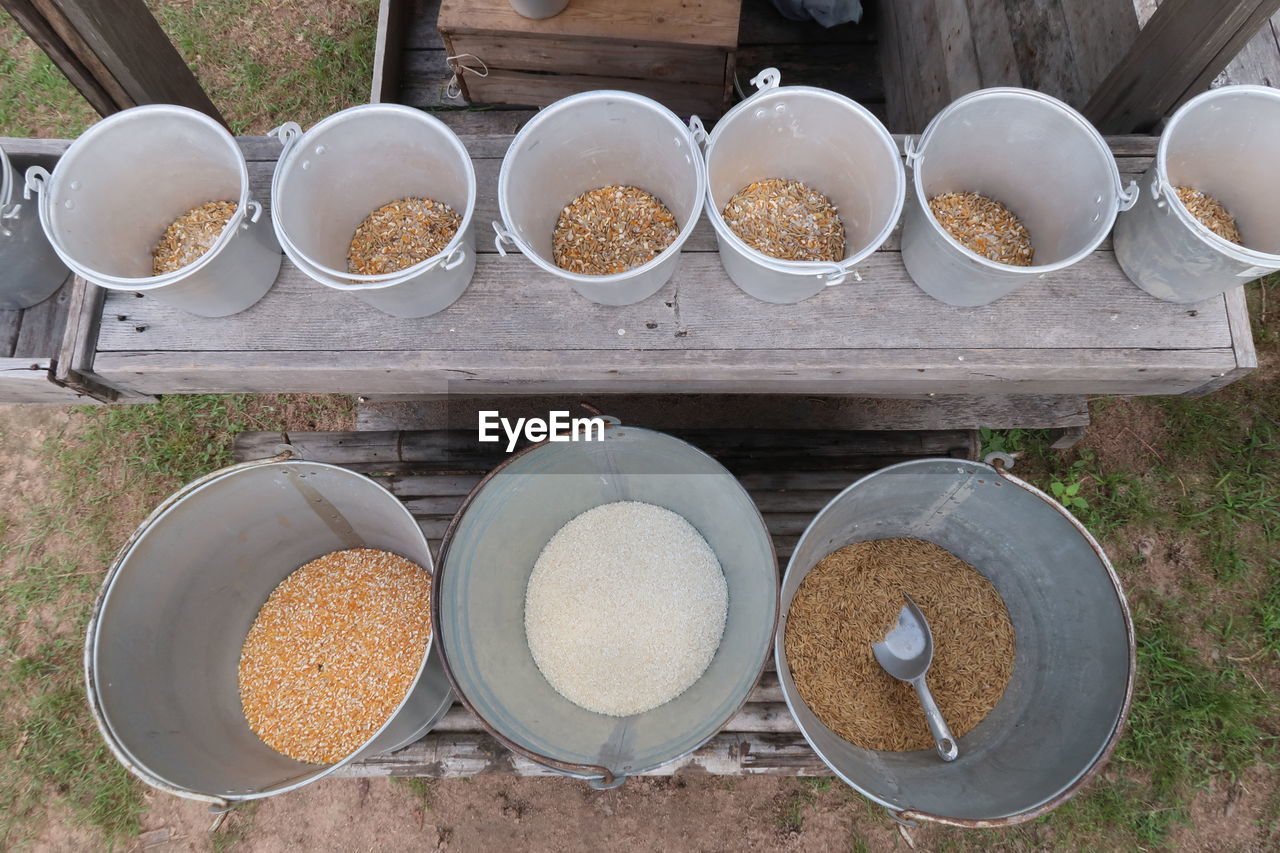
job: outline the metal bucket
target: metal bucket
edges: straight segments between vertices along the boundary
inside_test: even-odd
[[[593,787],[608,788],[695,750],[722,728],[739,710],[758,679],[770,650],[777,613],[776,559],[771,538],[752,499],[732,475],[710,457],[681,440],[654,431],[613,425],[605,429],[603,441],[542,443],[513,456],[487,476],[468,497],[445,535],[433,593],[433,618],[445,668],[457,694],[495,736],[511,750],[562,773],[589,780]],[[728,583],[728,614],[720,646],[700,679],[675,699],[642,714],[621,718],[594,713],[569,702],[551,687],[531,657],[523,628],[526,585],[542,548],[566,522],[595,506],[624,499],[649,502],[681,514],[699,531],[717,555]]]
[[[936,115],[920,137],[907,139],[906,160],[912,171],[913,192],[907,205],[902,238],[902,258],[911,277],[928,295],[953,306],[981,306],[997,300],[1032,280],[1068,268],[1092,253],[1109,233],[1118,211],[1132,207],[1138,191],[1132,182],[1127,190],[1122,185],[1117,165],[1103,137],[1084,117],[1061,101],[1039,92],[1014,88],[991,88],[964,95]],[[1034,265],[1022,267],[994,262],[967,249],[945,231],[928,208],[929,198],[951,191],[980,193],[1005,205],[1028,229],[1034,250]]]
[[[511,5],[518,14],[531,19],[543,19],[555,16],[561,12],[568,6],[569,0],[510,0]]]
[[[828,286],[841,284],[851,275],[860,279],[854,268],[886,241],[899,220],[905,192],[905,174],[898,148],[882,123],[864,107],[833,91],[803,86],[781,87],[778,69],[768,68],[751,81],[760,91],[733,108],[716,124],[706,143],[707,176],[706,213],[716,232],[721,261],[727,274],[742,290],[762,301],[791,304],[815,295]],[[729,228],[720,212],[737,192],[754,181],[775,177],[798,180],[828,196],[837,207],[846,235],[846,256],[838,263],[782,261],[751,248]]]
[[[498,200],[502,222],[494,222],[496,249],[505,256],[508,246],[517,248],[540,268],[568,282],[580,295],[594,302],[613,306],[635,303],[656,293],[674,274],[681,249],[697,223],[706,182],[704,163],[694,136],[669,109],[646,97],[628,92],[604,90],[587,92],[567,97],[538,112],[517,134],[506,154],[499,173]],[[650,262],[621,273],[599,276],[572,273],[555,265],[551,239],[561,210],[582,192],[614,184],[633,185],[653,194],[669,208],[681,230],[673,243]]]
[[[1256,278],[1280,270],[1280,124],[1280,90],[1262,86],[1240,85],[1217,88],[1191,99],[1174,113],[1161,135],[1155,160],[1144,176],[1138,206],[1118,218],[1114,236],[1116,257],[1127,276],[1145,291],[1168,302],[1191,303],[1210,298]],[[1193,187],[1220,201],[1236,219],[1245,246],[1234,244],[1212,233],[1187,211],[1175,194],[1177,186]]]
[[[396,498],[370,479],[335,465],[286,460],[280,457],[220,469],[192,483],[165,500],[127,541],[109,570],[88,629],[85,663],[89,704],[101,732],[116,757],[144,782],[174,794],[222,806],[283,793],[317,780],[356,759],[397,749],[423,736],[453,701],[438,656],[429,645],[413,687],[393,715],[364,745],[342,761],[327,765],[306,764],[283,756],[260,741],[243,717],[238,690],[238,663],[243,641],[263,601],[286,576],[314,558],[344,548],[369,547],[394,552],[431,571],[430,548],[415,520]]]
[[[226,316],[248,309],[270,289],[282,263],[279,247],[267,223],[259,221],[262,205],[250,199],[247,165],[235,139],[216,121],[197,111],[173,105],[148,105],[124,110],[98,122],[72,143],[51,174],[39,166],[27,169],[25,197],[39,191],[39,212],[43,229],[59,258],[78,275],[104,288],[149,294],[176,308],[199,316]],[[175,219],[196,206],[216,200],[236,200],[238,208],[209,252],[184,268],[158,276],[152,275],[152,250]]]
[[[784,696],[807,742],[844,782],[904,819],[921,819],[961,826],[1000,826],[1036,818],[1063,803],[1099,771],[1114,748],[1128,714],[1134,682],[1135,656],[1133,627],[1120,583],[1099,544],[1071,514],[1042,492],[999,469],[981,463],[952,459],[927,459],[894,465],[862,478],[831,501],[812,521],[799,541],[782,583],[782,618],[774,646]],[[1016,658],[1012,677],[999,703],[975,729],[958,739],[959,758],[942,763],[933,749],[908,752],[877,751],[854,746],[820,722],[797,692],[785,655],[786,614],[801,582],[818,560],[853,541],[910,536],[933,542],[969,562],[993,583],[1009,611],[1016,637]]]
[[[391,104],[372,104],[349,108],[323,119],[304,134],[300,126],[290,121],[271,131],[283,144],[272,182],[272,210],[276,234],[289,259],[308,276],[326,286],[349,293],[385,313],[400,317],[422,317],[440,312],[457,300],[469,285],[476,265],[472,220],[476,199],[476,180],[471,158],[460,140],[443,122],[415,108]],[[347,257],[355,230],[374,210],[404,197],[423,197],[446,203],[462,217],[458,231],[441,252],[405,270],[374,275],[348,273]]]
[[[0,310],[24,309],[38,304],[53,294],[67,278],[69,271],[55,253],[42,230],[34,205],[23,205],[18,199],[19,188],[23,186],[23,178],[11,164],[4,151],[0,148]]]

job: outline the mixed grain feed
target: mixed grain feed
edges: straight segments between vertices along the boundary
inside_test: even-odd
[[[1187,187],[1176,187],[1176,193],[1180,201],[1191,215],[1212,232],[1223,239],[1242,246],[1243,241],[1234,218],[1219,201],[1197,190]]]
[[[722,217],[730,229],[751,248],[773,258],[790,261],[818,261],[839,262],[845,257],[845,231],[836,207],[827,196],[798,181],[772,178],[751,183],[737,192],[723,208]]]
[[[626,501],[600,505],[575,517],[556,532],[539,555],[526,588],[525,633],[534,661],[551,686],[566,699],[588,711],[619,717],[643,713],[680,695],[700,678],[717,651],[727,616],[728,586],[715,554],[697,530],[679,514],[649,503]]]
[[[648,263],[668,248],[678,237],[680,229],[675,217],[659,198],[635,186],[611,185],[583,192],[561,210],[552,235],[553,259],[557,266],[572,273],[588,275],[608,275],[621,273]]]
[[[426,198],[406,197],[380,207],[363,220],[354,233],[348,252],[348,272],[360,275],[377,275],[394,273],[430,259],[444,250],[456,234],[462,219],[448,204]]]
[[[997,201],[973,192],[947,192],[929,199],[930,210],[941,225],[952,237],[971,251],[998,263],[1015,266],[1029,266],[1033,264],[1034,252],[1029,233],[1019,219],[1003,205]]]
[[[176,271],[198,260],[212,247],[234,215],[238,207],[238,203],[225,201],[211,201],[193,208],[180,216],[169,225],[153,250],[152,276],[157,276]]]
[[[266,745],[295,760],[317,764],[335,763],[359,749],[391,716],[411,688],[424,659],[430,638],[430,574],[409,560],[388,552],[363,548],[333,552],[304,565],[283,580],[264,602],[245,639],[237,673],[243,713],[252,730]]]
[[[957,737],[969,732],[995,707],[1011,677],[1015,656],[1015,634],[1004,603],[990,582],[970,565],[937,545],[918,539],[896,538],[859,542],[840,549],[824,558],[805,576],[790,606],[784,638],[786,656],[797,691],[819,719],[841,737],[863,748],[899,751],[933,748],[933,740],[913,688],[884,672],[871,650],[896,625],[906,592],[924,614],[934,638],[934,657],[926,679],[949,726]]]

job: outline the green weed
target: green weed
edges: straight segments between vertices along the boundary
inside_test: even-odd
[[[431,806],[434,783],[433,779],[418,777],[392,777],[393,782],[407,791],[418,803],[421,808],[425,810]]]

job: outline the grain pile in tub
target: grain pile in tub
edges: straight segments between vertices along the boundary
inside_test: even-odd
[[[836,262],[845,258],[845,232],[836,207],[827,196],[799,181],[772,178],[751,183],[737,192],[723,208],[722,217],[730,229],[751,248],[771,257],[788,261],[821,261]]]
[[[397,272],[427,260],[443,251],[456,234],[462,219],[448,204],[426,198],[406,197],[380,207],[363,220],[354,233],[348,252],[348,272],[360,275],[379,275]]]
[[[582,193],[561,210],[552,235],[553,261],[561,268],[573,273],[589,275],[608,275],[620,273],[641,266],[657,257],[676,240],[680,229],[674,216],[661,200],[649,192],[634,186],[610,185]]]
[[[238,673],[242,709],[251,728],[265,744],[291,758],[308,763],[330,764],[348,757],[372,737],[395,712],[415,681],[431,637],[430,606],[431,575],[416,564],[392,553],[371,549],[350,549],[327,554],[295,570],[276,587],[261,608],[245,638]]]
[[[1011,677],[1015,655],[1015,637],[1006,607],[991,583],[970,565],[937,545],[918,539],[898,538],[859,542],[840,549],[824,558],[805,576],[790,605],[784,639],[786,657],[796,688],[811,710],[840,737],[864,748],[896,751],[933,749],[933,740],[913,688],[883,671],[870,648],[896,625],[906,591],[923,611],[934,638],[934,657],[926,681],[956,737],[968,733],[996,706]]]
[[[1217,236],[1235,244],[1243,245],[1243,241],[1234,218],[1218,200],[1190,187],[1177,187],[1176,192],[1178,199],[1193,217]]]
[[[226,201],[211,201],[191,209],[180,216],[167,227],[159,242],[152,251],[153,261],[152,275],[157,276],[178,270],[196,261],[212,248],[238,208],[238,203]]]
[[[1029,266],[1033,264],[1034,252],[1029,232],[1017,217],[1000,202],[974,192],[947,192],[929,199],[930,210],[943,228],[956,240],[971,251],[998,263],[1015,266]]]
[[[679,514],[649,503],[626,501],[600,505],[571,519],[549,541],[537,559],[526,590],[525,619],[526,638],[536,665],[553,688],[568,700],[589,711],[612,716],[638,715],[676,698],[699,679],[716,653],[727,617],[727,584],[716,556],[699,532]]]

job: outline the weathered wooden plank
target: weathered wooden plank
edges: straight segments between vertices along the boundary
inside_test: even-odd
[[[49,359],[56,358],[61,346],[62,336],[66,323],[71,295],[70,276],[67,281],[52,295],[39,304],[24,311],[20,330],[13,350],[16,357]]]
[[[7,358],[13,355],[14,350],[18,337],[23,312],[19,309],[12,310],[0,310],[0,358]]]
[[[1258,360],[1252,334],[1245,294],[1245,289],[1242,285],[1224,295],[1226,311],[1234,342],[1235,366],[1217,374],[1202,386],[1189,394],[1192,396],[1202,396],[1213,392],[1235,381],[1258,366]]]
[[[735,62],[740,72],[743,85],[749,92],[755,91],[745,83],[763,68],[772,66],[780,70],[783,85],[806,85],[830,89],[861,103],[879,103],[885,100],[885,90],[879,70],[879,49],[872,43],[857,42],[851,43],[744,46],[735,54]]]
[[[1067,20],[1063,10],[1065,0],[1008,0],[1003,4],[1008,16],[1023,85],[1050,94],[1076,106],[1086,97],[1068,33]],[[1103,0],[1104,3],[1129,3],[1131,8],[1131,0]]]
[[[1178,350],[1122,349],[992,349],[890,350],[881,349],[697,351],[653,350],[638,358],[634,351],[488,351],[190,352],[99,351],[94,370],[106,380],[141,393],[403,393],[407,387],[422,393],[667,393],[674,387],[690,393],[776,393],[898,397],[928,394],[1182,394],[1199,388],[1210,378],[1237,367],[1231,347]]]
[[[47,403],[62,404],[82,402],[75,391],[59,386],[50,380],[52,358],[27,358],[0,358],[0,403]]]
[[[541,34],[553,33],[564,36],[631,42],[673,43],[734,49],[738,41],[740,0],[650,0],[644,4],[620,4],[610,0],[575,0],[562,12],[551,19],[533,20],[518,15],[507,0],[443,0],[436,25],[445,34],[456,32],[495,32]]]
[[[539,71],[562,74],[583,74],[608,77],[629,77],[722,84],[724,73],[724,53],[687,45],[620,43],[603,50],[598,43],[549,35],[470,33],[450,35],[449,44],[453,54],[473,54],[490,69],[512,69],[520,71]],[[415,69],[415,74],[421,76],[421,69]]]
[[[641,395],[608,394],[604,395],[549,397],[545,396],[462,398],[453,396],[427,400],[359,401],[356,424],[358,430],[440,429],[474,429],[480,410],[499,410],[506,418],[545,417],[552,410],[565,410],[578,417],[589,413],[579,405],[584,402],[627,423],[657,429],[744,426],[760,429],[968,429],[984,426],[995,428],[1040,428],[1088,425],[1088,406],[1084,397],[966,397],[942,396],[911,400],[864,399],[843,397],[772,397],[764,395],[693,395],[689,394]]]
[[[375,54],[373,62],[370,103],[397,102],[400,87],[401,65],[405,45],[409,14],[413,5],[411,0],[380,0],[378,21],[375,39]]]
[[[444,47],[437,25],[440,5],[440,0],[409,0],[411,7],[408,17],[405,49],[436,49]]]
[[[1130,0],[1061,0],[1073,61],[1081,86],[1079,98],[1072,106],[1080,107],[1092,95],[1121,60],[1136,38],[1140,29],[1134,3]]]
[[[780,700],[773,702],[749,701],[724,727],[723,731],[735,733],[775,733],[779,734],[798,733],[798,728],[786,705]],[[460,703],[455,703],[433,729],[433,734],[458,733],[479,733],[485,730],[480,720]]]
[[[1280,0],[1226,0],[1220,3],[1207,3],[1196,0],[1163,0],[1126,54],[1097,89],[1083,112],[1104,133],[1148,129],[1188,98],[1204,90],[1280,8]]]
[[[74,275],[66,287],[71,288],[65,327],[62,334],[53,381],[101,402],[125,403],[154,402],[154,397],[134,394],[125,389],[110,386],[93,373],[92,364],[105,295],[105,290]]]
[[[403,52],[398,91],[393,100],[423,109],[466,107],[466,102],[460,95],[456,98],[449,98],[446,90],[453,73],[446,59],[447,52],[444,48],[408,50]]]
[[[959,310],[930,298],[911,281],[896,254],[878,251],[860,268],[864,281],[839,286],[795,305],[772,305],[752,299],[728,280],[715,253],[686,253],[672,281],[654,297],[628,307],[603,306],[583,300],[559,280],[520,257],[481,256],[471,286],[453,306],[432,317],[408,320],[389,317],[345,294],[322,287],[286,263],[273,289],[252,309],[227,318],[196,318],[152,299],[109,293],[98,346],[101,351],[278,350],[331,351],[340,329],[342,348],[354,350],[709,350],[875,348],[908,350],[962,348],[1138,348],[1166,349],[1231,347],[1231,336],[1220,298],[1191,307],[1160,302],[1131,285],[1112,257],[1098,252],[1071,270],[1053,274],[988,307]]]
[[[562,98],[582,92],[603,89],[622,89],[652,98],[683,117],[692,114],[716,116],[724,110],[724,93],[722,84],[690,83],[674,83],[669,81],[568,74],[551,75],[491,68],[487,76],[464,74],[461,79],[464,96],[468,102],[477,104],[494,103],[544,107]]]
[[[1214,85],[1241,84],[1255,84],[1280,87],[1280,12],[1268,22],[1261,27],[1258,32],[1232,60],[1214,81]]]

